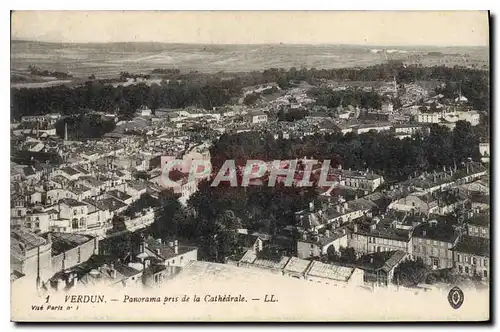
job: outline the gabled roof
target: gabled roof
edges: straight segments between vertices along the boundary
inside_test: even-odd
[[[393,254],[384,264],[381,268],[383,271],[388,272],[390,271],[402,261],[407,255],[404,251],[396,250]]]

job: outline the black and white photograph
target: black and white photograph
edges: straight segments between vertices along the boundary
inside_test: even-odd
[[[11,320],[17,322],[125,321],[154,322],[308,322],[406,322],[410,321],[485,322],[490,320],[491,243],[490,164],[490,12],[484,11],[20,11],[11,11],[10,72],[10,252]]]

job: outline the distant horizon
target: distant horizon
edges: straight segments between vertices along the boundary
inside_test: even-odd
[[[408,44],[364,44],[342,43],[301,43],[279,42],[255,43],[206,43],[202,42],[198,43],[194,42],[177,42],[155,41],[95,41],[79,41],[81,42],[40,40],[32,39],[11,39],[11,42],[38,43],[53,44],[62,44],[83,45],[94,44],[98,45],[115,44],[154,44],[177,45],[205,45],[228,46],[255,46],[274,45],[311,46],[352,46],[382,48],[394,47],[413,48],[411,47],[420,48],[430,47],[443,48],[489,48],[489,45],[443,45],[431,44],[427,45],[419,44],[412,45]]]

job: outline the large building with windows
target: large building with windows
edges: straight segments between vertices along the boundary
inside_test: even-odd
[[[430,266],[435,269],[453,268],[453,253],[451,250],[456,244],[459,238],[459,237],[454,228],[450,225],[444,223],[440,223],[435,219],[415,227],[413,234],[412,244],[413,248],[413,256],[416,258],[421,258],[426,265]]]
[[[357,253],[364,254],[389,251],[403,251],[412,254],[411,237],[411,226],[404,225],[395,218],[382,218],[376,217],[369,221],[357,223],[352,226],[352,232],[347,237],[348,247],[352,247]]]
[[[490,247],[489,240],[481,237],[469,236],[464,236],[452,250],[454,254],[453,258],[455,266],[455,271],[459,274],[471,277],[478,277],[484,280],[490,278]]]
[[[467,234],[470,236],[475,236],[490,239],[490,213],[479,213],[481,214],[476,214],[470,217],[467,223]]]

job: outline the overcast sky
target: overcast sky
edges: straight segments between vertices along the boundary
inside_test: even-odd
[[[305,12],[251,11],[202,12],[196,11],[187,12],[103,11],[77,11],[69,12],[51,11],[17,11],[12,14],[12,39],[58,42],[112,42],[145,41],[186,43],[247,44],[274,43],[320,44],[401,45],[474,46],[488,46],[489,40],[488,13],[475,11],[411,12],[383,12],[309,11]]]

